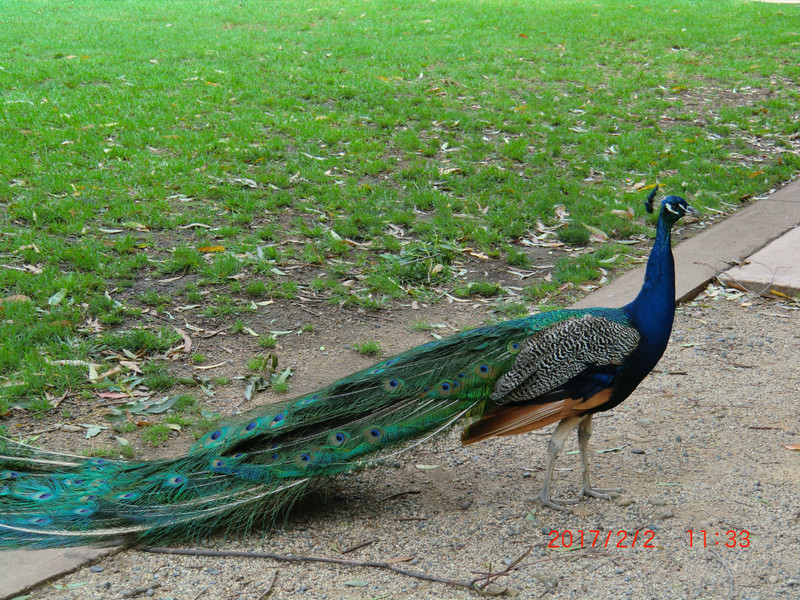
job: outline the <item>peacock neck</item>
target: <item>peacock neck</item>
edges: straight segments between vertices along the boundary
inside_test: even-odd
[[[656,238],[647,263],[643,286],[634,301],[627,305],[624,309],[632,323],[639,331],[642,336],[642,350],[645,363],[651,363],[648,370],[658,361],[666,347],[672,327],[675,309],[675,280],[674,261],[671,248],[671,232],[672,224],[668,222],[663,211],[658,219]]]

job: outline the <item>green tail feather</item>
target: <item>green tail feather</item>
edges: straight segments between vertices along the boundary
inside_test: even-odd
[[[212,529],[247,528],[264,521],[268,524],[284,509],[293,503],[313,479],[358,469],[393,451],[397,452],[444,429],[465,414],[479,415],[492,406],[489,398],[497,379],[508,371],[525,337],[551,324],[590,312],[623,322],[626,317],[615,309],[591,309],[582,311],[560,310],[476,329],[412,349],[338,381],[312,394],[248,411],[202,437],[183,458],[135,463],[52,454],[0,437],[0,547],[51,546],[114,543],[125,541],[153,543],[181,537],[203,535]]]

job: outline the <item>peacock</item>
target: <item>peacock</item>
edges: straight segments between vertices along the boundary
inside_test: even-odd
[[[682,216],[697,212],[678,196],[668,196],[661,204],[655,241],[647,263],[645,281],[636,299],[622,308],[561,309],[481,327],[410,349],[304,396],[251,410],[207,433],[181,458],[131,462],[73,456],[43,450],[0,437],[0,548],[45,547],[116,543],[149,544],[204,535],[213,530],[244,529],[276,520],[318,478],[353,471],[417,445],[464,418],[470,419],[461,439],[467,445],[492,437],[525,433],[559,421],[549,443],[543,486],[538,501],[558,511],[586,496],[609,498],[608,492],[590,484],[588,447],[593,413],[614,408],[630,394],[657,363],[667,346],[675,310],[674,263],[671,248],[671,228]],[[551,497],[551,482],[556,456],[575,427],[582,461],[582,485],[580,497],[559,503]],[[646,208],[651,213],[657,186],[647,199]]]

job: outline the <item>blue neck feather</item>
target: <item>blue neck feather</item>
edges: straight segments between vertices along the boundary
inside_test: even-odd
[[[674,261],[671,248],[671,231],[674,221],[670,223],[671,214],[662,208],[658,221],[655,241],[647,263],[643,286],[635,299],[623,308],[631,322],[642,335],[638,356],[640,366],[645,373],[650,371],[658,361],[666,348],[672,328],[675,309],[675,280]]]

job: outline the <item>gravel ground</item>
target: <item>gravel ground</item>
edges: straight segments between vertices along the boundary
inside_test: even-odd
[[[494,574],[530,551],[507,575],[497,578],[494,591],[525,598],[661,599],[684,598],[790,599],[800,597],[800,454],[785,447],[800,442],[800,315],[798,306],[712,293],[679,310],[670,347],[658,368],[623,405],[594,419],[593,482],[624,488],[618,499],[585,501],[570,515],[543,509],[532,500],[540,491],[548,431],[461,448],[457,431],[406,454],[396,463],[326,482],[297,509],[283,529],[241,539],[211,538],[203,548],[336,557],[356,561],[398,560],[396,567],[467,582],[490,569]],[[134,588],[148,589],[141,596],[175,600],[271,598],[276,599],[454,599],[479,597],[472,591],[375,569],[245,558],[178,557],[125,550],[30,594],[35,600],[119,598]],[[580,474],[576,440],[572,439],[557,463],[555,494],[571,495],[577,490]],[[372,542],[346,554],[341,551],[365,542]]]

